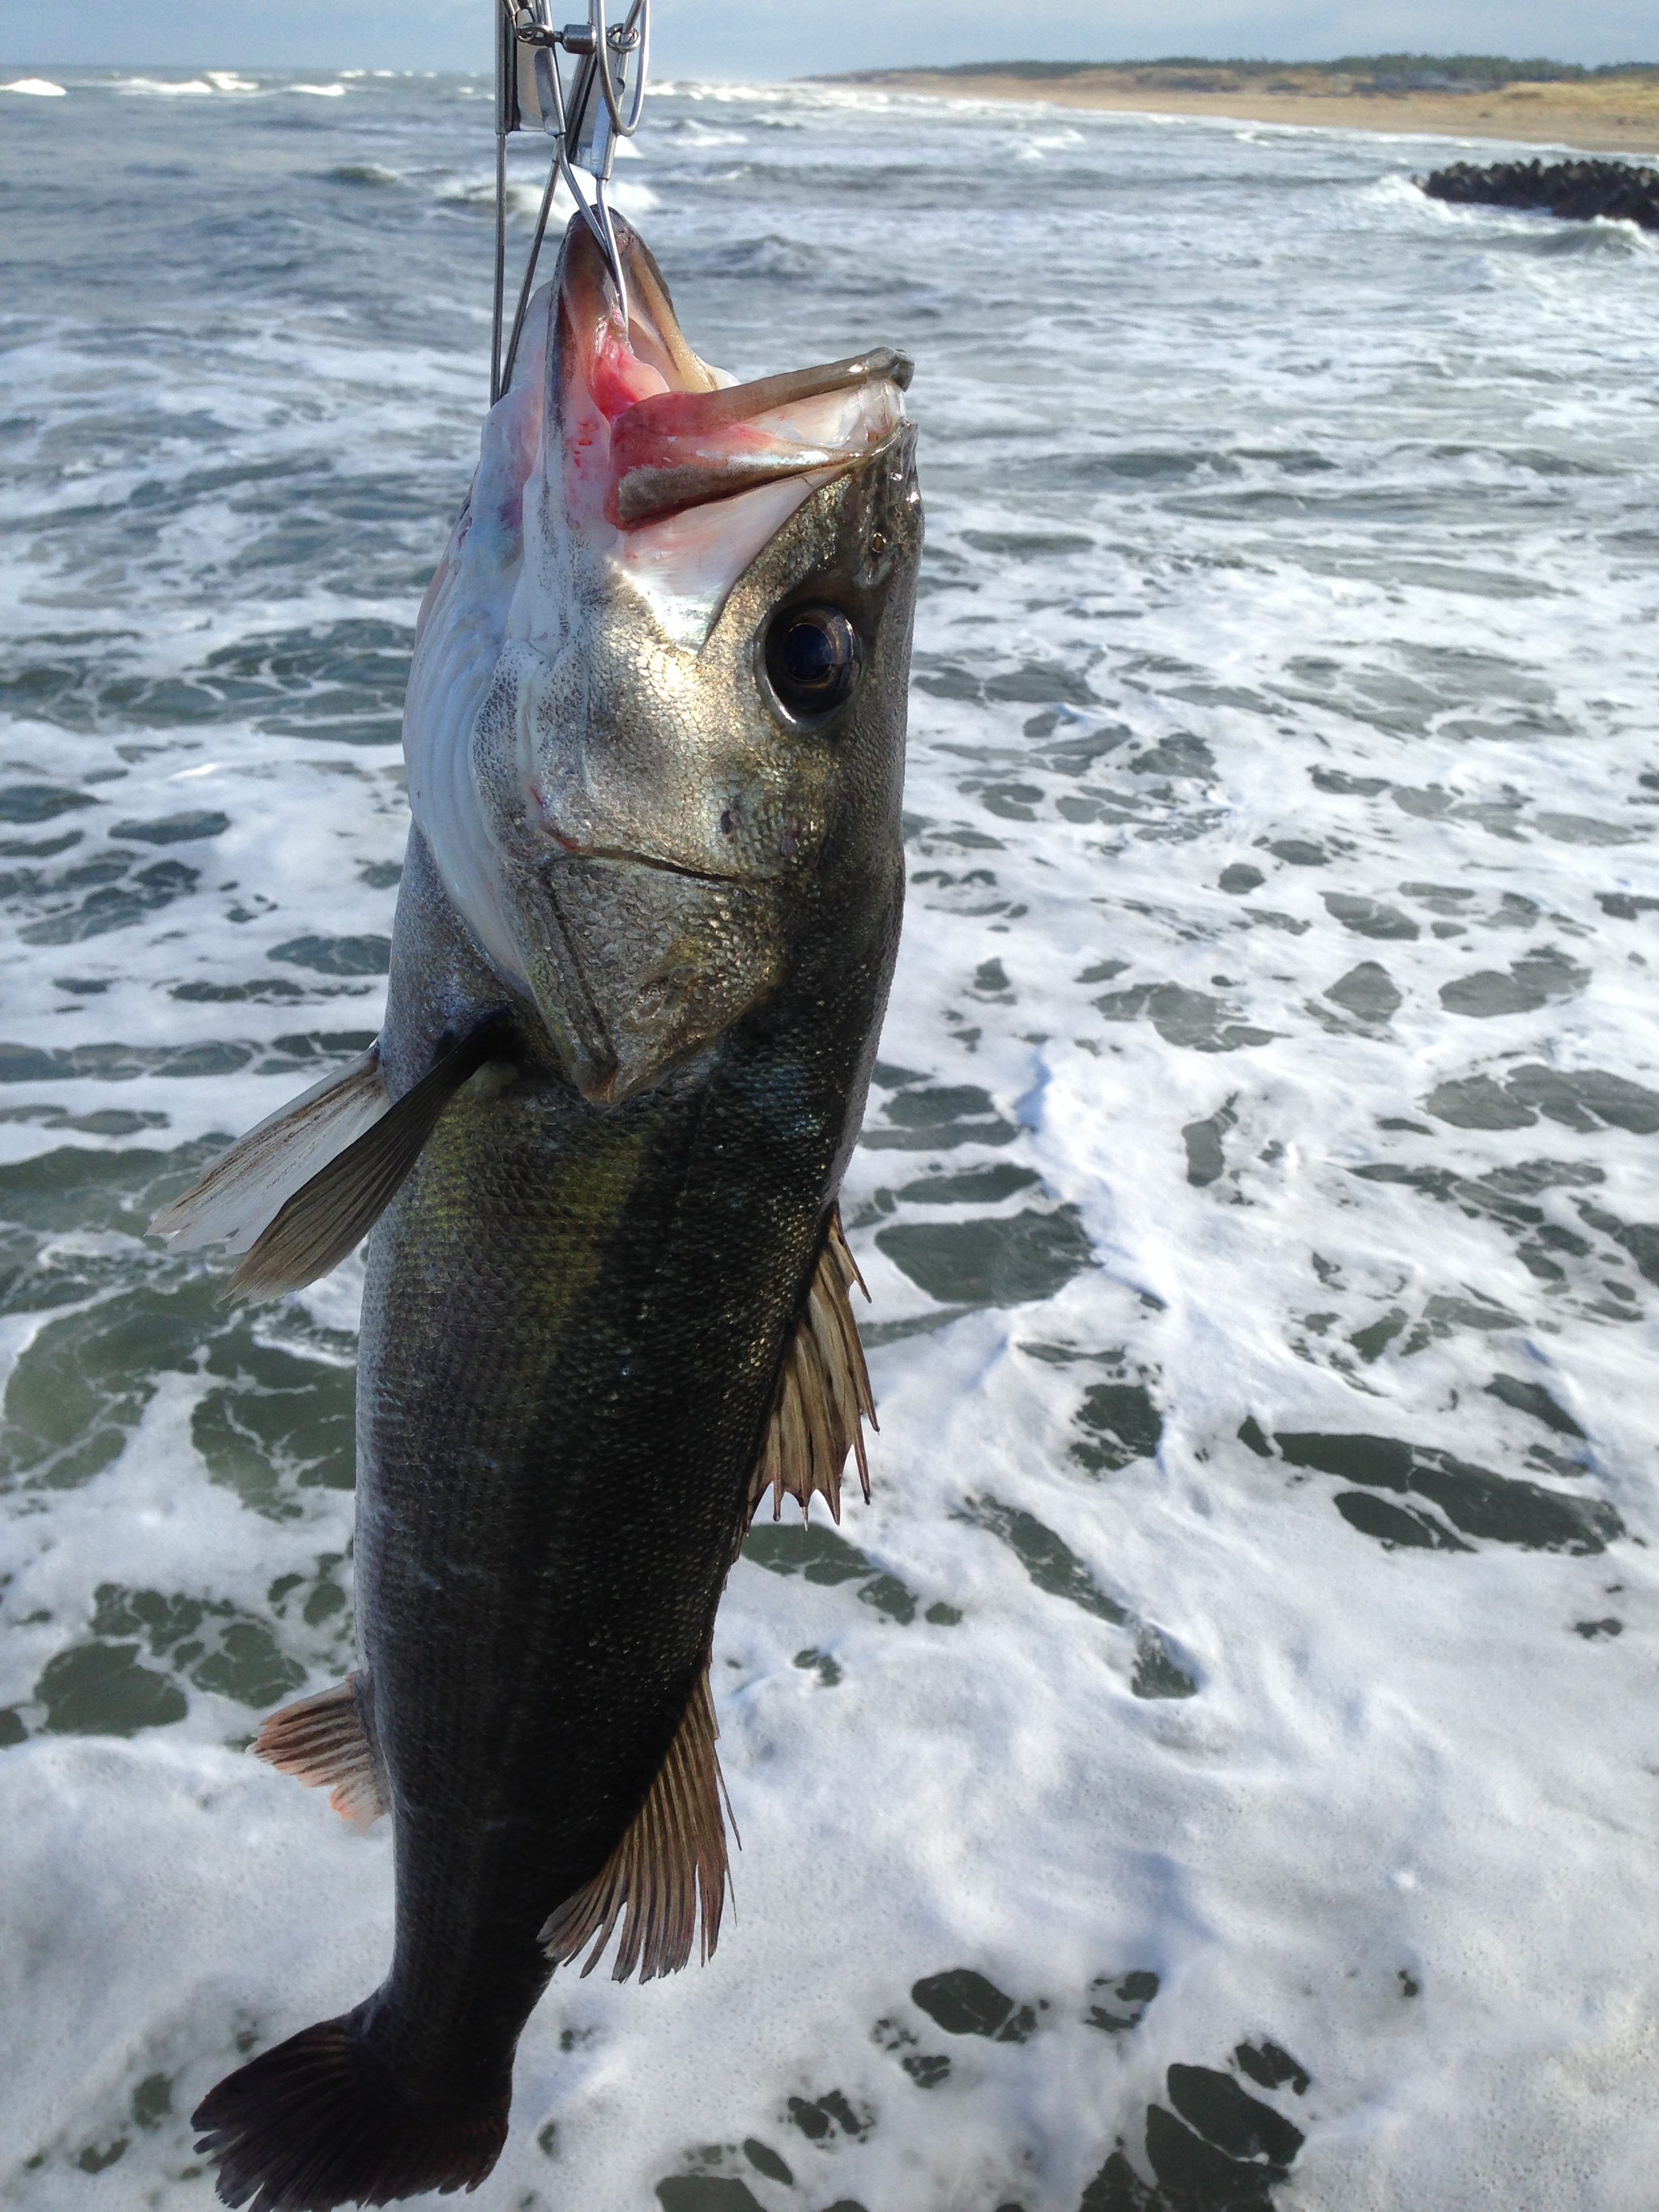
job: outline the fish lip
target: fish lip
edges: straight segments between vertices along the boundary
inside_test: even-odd
[[[641,398],[614,420],[611,431],[612,482],[605,502],[607,519],[625,533],[690,508],[711,507],[763,483],[798,477],[820,485],[863,465],[890,441],[902,422],[902,396],[914,367],[908,357],[888,347],[861,355],[704,392],[669,392]],[[879,431],[866,426],[865,445],[762,430],[765,422],[824,398],[845,404],[850,398],[867,408],[884,388],[890,394],[896,417]],[[760,435],[762,444],[749,452],[725,441]]]
[[[907,391],[914,377],[914,361],[895,347],[878,347],[861,354],[701,392],[668,391],[635,401],[617,420],[647,423],[658,414],[672,420],[685,413],[693,414],[701,429],[727,428],[763,413],[837,392],[851,392],[870,385],[890,381],[901,392]]]

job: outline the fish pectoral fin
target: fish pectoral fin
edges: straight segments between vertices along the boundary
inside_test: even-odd
[[[301,1287],[329,1273],[362,1240],[409,1174],[444,1109],[459,1090],[487,1060],[502,1053],[504,1015],[492,1014],[443,1057],[428,1074],[288,1198],[232,1274],[224,1296],[232,1302],[264,1300]]]
[[[191,1188],[154,1216],[149,1232],[167,1238],[175,1249],[190,1250],[216,1243],[236,1253],[246,1250],[295,1191],[387,1112],[389,1103],[376,1045],[256,1126],[213,1163]]]
[[[843,1234],[837,1209],[833,1209],[806,1297],[782,1364],[764,1439],[751,1482],[746,1520],[752,1520],[769,1488],[774,1495],[774,1519],[780,1518],[784,1494],[795,1498],[806,1517],[813,1494],[824,1496],[834,1520],[839,1522],[842,1474],[849,1449],[856,1456],[863,1495],[867,1503],[871,1488],[861,1423],[876,1421],[868,1373],[848,1295],[853,1284],[865,1287]]]
[[[669,1751],[637,1814],[599,1875],[561,1904],[542,1929],[538,1940],[555,1966],[572,1960],[591,1940],[593,1947],[581,1970],[584,1977],[595,1967],[621,1917],[623,1921],[612,1974],[620,1982],[638,1968],[641,1982],[680,1969],[687,1964],[701,1918],[701,1959],[705,1963],[715,1949],[730,1876],[724,1816],[729,1811],[715,1748],[718,1730],[705,1662]]]
[[[282,1772],[293,1775],[308,1787],[330,1787],[331,1807],[360,1832],[386,1811],[375,1749],[357,1676],[354,1674],[328,1690],[283,1707],[265,1719],[252,1747],[255,1754]]]

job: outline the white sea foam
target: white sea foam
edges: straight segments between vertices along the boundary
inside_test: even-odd
[[[494,175],[477,174],[445,178],[437,184],[437,197],[442,200],[494,210],[495,189]],[[509,174],[505,192],[509,215],[523,222],[533,222],[539,212],[547,179],[544,169],[540,175]],[[657,194],[645,183],[618,179],[607,188],[610,203],[632,219],[653,213],[661,204]],[[575,211],[575,203],[562,180],[556,185],[551,210],[562,226]]]
[[[1110,2155],[1177,2157],[1205,2068],[1304,2132],[1279,2211],[1650,2212],[1654,2165],[1656,1436],[1650,1392],[1659,1240],[1654,458],[1659,262],[1628,230],[1427,202],[1406,179],[1443,149],[1123,116],[1075,118],[1014,181],[1009,111],[780,87],[665,92],[639,137],[651,237],[694,343],[751,375],[886,339],[912,349],[930,540],[916,638],[906,942],[845,1215],[872,1296],[876,1499],[842,1524],[859,1554],[750,1554],[733,1571],[715,1643],[722,1753],[742,1835],[737,1913],[710,1967],[642,1990],[561,1975],[524,2038],[512,2140],[480,2209],[649,2204],[659,2180],[701,2173],[707,2209],[1073,2212]],[[73,99],[50,126],[72,201],[51,211],[52,278],[0,366],[17,445],[0,490],[7,994],[0,1060],[0,1213],[7,1218],[0,1701],[0,1821],[1,2191],[23,2212],[205,2207],[185,2115],[236,2054],[357,2001],[385,1965],[390,1855],[235,1750],[265,1707],[349,1664],[349,1370],[360,1267],[249,1322],[140,1233],[181,1148],[250,1126],[375,1030],[405,811],[395,724],[412,613],[477,454],[489,285],[487,234],[453,203],[494,192],[477,84],[374,76],[309,119],[305,166],[190,101],[124,110],[137,249],[110,286],[97,101]],[[1031,2008],[1023,2041],[949,2032],[912,1990],[962,1967]],[[1267,2088],[1236,2054],[1269,2041],[1312,2076]],[[311,259],[276,267],[266,227],[278,187]],[[246,220],[195,221],[210,162]],[[394,171],[416,190],[343,191],[351,165]],[[524,148],[517,235],[539,200]]]
[[[216,88],[204,76],[179,81],[155,79],[143,76],[132,76],[118,81],[117,88],[125,94],[159,96],[210,96]]]
[[[60,98],[66,96],[66,88],[47,80],[36,77],[26,77],[0,85],[0,91],[28,96],[49,98]]]

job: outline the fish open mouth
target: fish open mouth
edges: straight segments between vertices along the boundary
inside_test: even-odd
[[[580,217],[568,232],[556,289],[554,414],[562,427],[564,509],[570,526],[591,538],[609,534],[608,556],[649,602],[664,631],[676,644],[700,648],[737,578],[815,489],[864,464],[899,431],[913,364],[890,348],[742,384],[702,361],[686,342],[654,257],[628,225],[616,224],[629,289],[625,315],[604,256]]]

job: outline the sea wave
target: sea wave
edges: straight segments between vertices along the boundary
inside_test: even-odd
[[[167,97],[211,97],[216,88],[205,78],[198,77],[179,81],[155,79],[143,76],[132,76],[116,80],[114,88],[125,94]]]
[[[483,210],[495,209],[495,185],[493,176],[476,175],[441,179],[434,187],[439,200]],[[516,220],[533,222],[539,212],[546,180],[544,173],[540,179],[508,175],[505,195],[508,214]],[[652,212],[662,204],[658,194],[644,182],[613,179],[608,189],[610,201],[625,215],[635,218]],[[575,212],[575,204],[562,179],[556,186],[552,209],[562,223]]]

